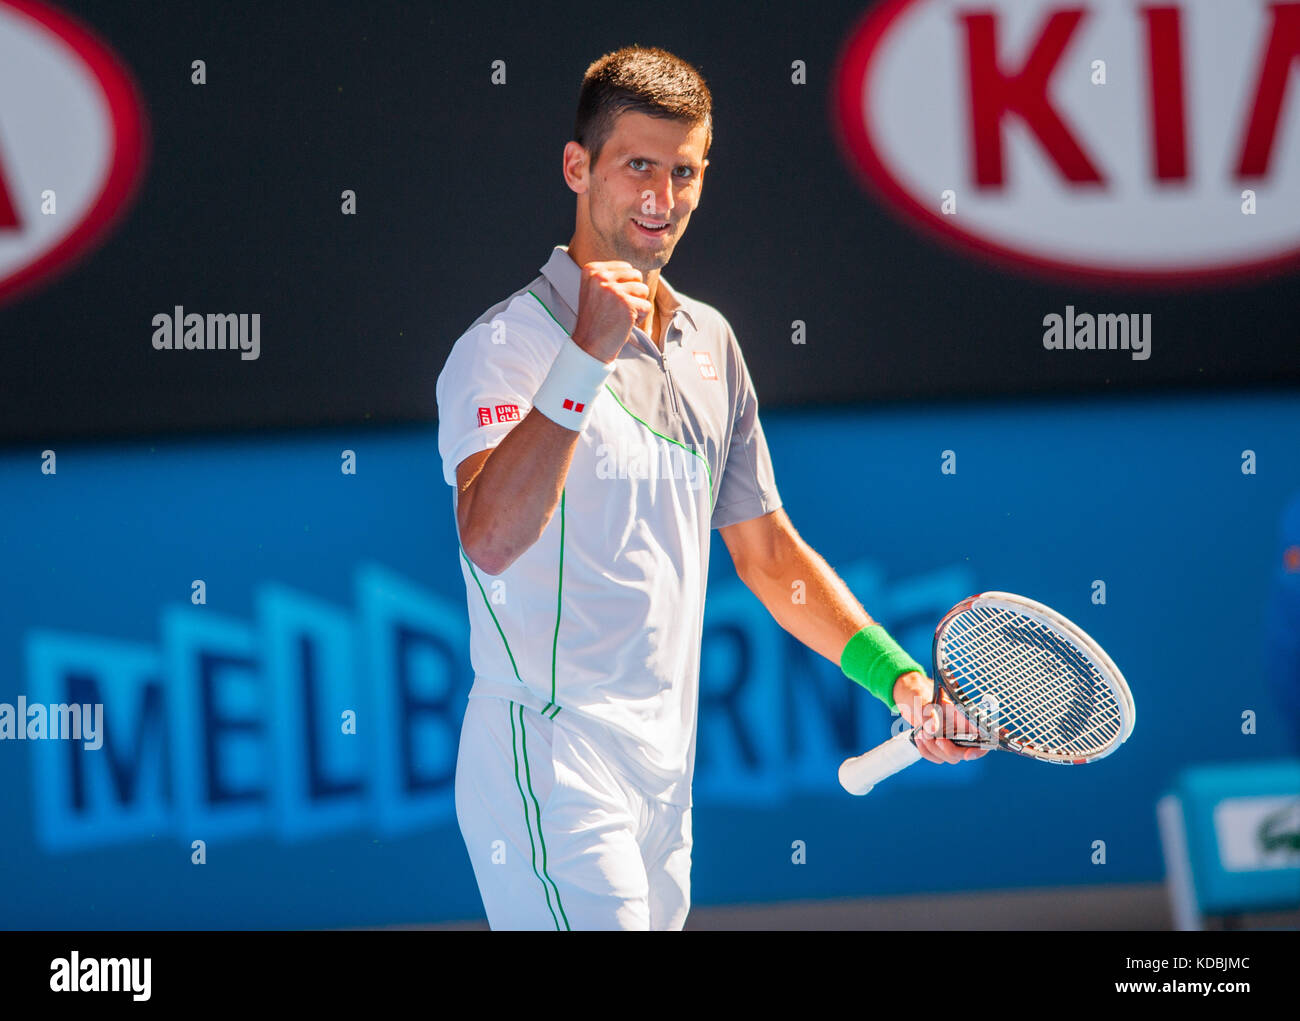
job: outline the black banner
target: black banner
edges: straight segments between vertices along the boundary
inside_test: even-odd
[[[1096,4],[992,3],[988,21],[925,23],[921,4],[711,4],[679,17],[619,6],[550,8],[512,0],[483,6],[408,2],[20,4],[68,12],[112,53],[137,91],[142,136],[139,166],[123,168],[98,238],[28,275],[0,307],[4,355],[0,440],[41,442],[55,437],[434,419],[434,382],[453,341],[484,310],[533,278],[553,246],[571,238],[575,203],[559,172],[584,68],[603,53],[634,42],[663,46],[698,66],[713,89],[715,138],[700,205],[664,274],[678,288],[719,308],[736,329],[765,407],[922,398],[1117,392],[1156,387],[1220,387],[1300,382],[1294,310],[1300,291],[1288,235],[1287,180],[1300,178],[1300,73],[1267,91],[1267,61],[1286,63],[1289,22],[1269,22],[1266,5],[1235,18],[1244,34],[1218,61],[1202,60],[1207,5],[1179,3],[1182,20],[1116,22]],[[0,253],[31,249],[0,270],[12,276],[39,253],[40,206],[73,159],[94,162],[96,127],[64,105],[56,80],[15,78],[12,61],[0,105],[0,166],[16,215],[0,227]],[[913,138],[952,150],[953,229],[944,231],[943,195],[921,182],[925,161],[906,155],[876,182],[847,138],[843,104],[855,102],[845,54],[879,36],[864,62],[880,100],[861,142],[889,150],[889,117],[906,118]],[[157,316],[222,315],[258,336],[256,357],[248,350],[156,350]],[[1064,337],[1102,329],[1103,315],[1147,328],[1149,351],[1071,349]],[[1227,273],[1152,276],[1132,269],[1219,243]],[[1051,71],[1038,95],[1067,133],[1051,143],[1048,114],[1022,115],[1033,95],[1009,85],[1037,51]],[[47,45],[22,38],[15,6],[0,1],[0,42],[25,54]],[[974,131],[1000,131],[1006,163],[990,186]],[[934,69],[934,94],[888,63],[893,53]],[[1085,265],[1090,247],[1111,247],[1134,258],[1106,273]],[[1132,238],[1084,235],[1096,217],[1131,226]],[[1143,219],[1174,200],[1187,206],[1158,230]],[[993,224],[1000,194],[1017,209],[1000,237]],[[65,181],[57,201],[75,217],[79,180]],[[1096,57],[1109,58],[1108,83],[1086,81]],[[1197,100],[1219,89],[1234,99],[1222,112]],[[1052,258],[1007,256],[1034,243],[1051,246]],[[1051,198],[1032,217],[1035,173]],[[1258,211],[1237,210],[1245,190],[1258,191]],[[1191,223],[1186,240],[1158,234]],[[1069,164],[1071,138],[1086,161]]]

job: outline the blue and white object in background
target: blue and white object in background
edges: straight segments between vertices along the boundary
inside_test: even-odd
[[[1188,769],[1180,775],[1175,791],[1160,800],[1157,811],[1166,860],[1168,881],[1177,929],[1201,929],[1205,917],[1300,908],[1300,761],[1283,760],[1278,762]]]

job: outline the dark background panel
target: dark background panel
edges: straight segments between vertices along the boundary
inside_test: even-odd
[[[1300,288],[1295,274],[1173,292],[1107,288],[1020,276],[935,243],[905,224],[862,187],[841,154],[827,113],[829,76],[840,47],[868,3],[776,6],[721,3],[686,10],[624,7],[391,3],[67,3],[61,4],[113,45],[140,83],[151,127],[152,150],[141,190],[118,230],[76,267],[0,310],[6,367],[0,382],[0,440],[23,442],[75,436],[433,419],[435,378],[453,341],[482,311],[532,278],[554,245],[570,239],[574,202],[558,171],[583,70],[601,53],[634,42],[664,46],[699,66],[715,97],[715,140],[702,203],[665,274],[677,287],[722,309],[740,336],[765,407],[917,398],[1079,393],[1300,382],[1293,311]],[[1155,355],[1149,360],[1062,357],[1041,347],[1042,316],[1076,308],[1152,313]],[[180,304],[190,311],[261,313],[263,351],[255,362],[227,352],[158,352],[151,349],[151,318]],[[340,193],[348,187],[358,194],[358,216],[340,215]],[[190,85],[190,62],[207,61],[208,85]],[[809,84],[790,85],[790,63],[807,61]],[[808,344],[789,342],[794,318],[808,323]],[[491,63],[506,60],[507,85],[490,84]]]

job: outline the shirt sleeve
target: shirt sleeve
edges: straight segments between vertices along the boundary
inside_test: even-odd
[[[736,390],[735,411],[730,440],[726,454],[717,498],[712,515],[711,527],[716,529],[757,517],[780,508],[782,504],[776,484],[769,450],[759,417],[758,400],[747,366],[734,335],[728,326],[728,336],[736,370]]]
[[[437,381],[438,443],[446,483],[455,487],[457,466],[470,455],[496,446],[531,409],[532,400],[554,361],[554,352],[547,353],[544,339],[502,318],[474,325],[457,340]]]

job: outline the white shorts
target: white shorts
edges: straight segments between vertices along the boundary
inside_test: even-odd
[[[521,704],[491,697],[469,698],[459,744],[455,783],[456,813],[491,929],[681,930],[688,912],[691,847],[691,808],[667,804],[644,794],[607,766],[592,743]]]

